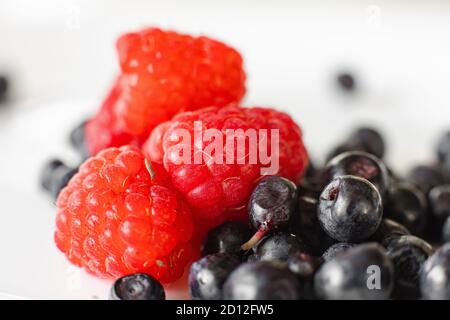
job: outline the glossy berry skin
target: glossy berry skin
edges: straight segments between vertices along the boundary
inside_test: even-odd
[[[260,230],[265,231],[269,230],[273,231],[285,228],[287,228],[292,220],[296,208],[297,200],[297,190],[295,184],[288,180],[277,176],[269,176],[263,178],[257,185],[253,191],[249,201],[248,208],[250,224],[256,230]]]
[[[427,196],[429,192],[433,187],[444,184],[445,180],[443,174],[438,168],[431,166],[420,165],[412,169],[407,175],[406,180],[414,185],[418,188]]]
[[[392,291],[394,280],[394,271],[392,263],[386,254],[385,249],[378,244],[374,243],[366,243],[349,249],[335,256],[335,258],[324,263],[315,275],[314,285],[317,293],[320,298],[330,300],[377,300],[388,299]],[[370,277],[379,271],[379,287],[377,287],[377,283]],[[372,268],[375,266],[380,269]]]
[[[253,164],[249,159],[249,154],[242,148],[241,144],[226,144],[226,130],[250,129],[261,130],[267,130],[269,145],[271,140],[271,129],[279,129],[279,166],[278,175],[296,182],[300,179],[308,163],[308,157],[302,141],[302,134],[299,128],[288,115],[271,109],[263,108],[245,108],[234,106],[220,108],[211,107],[193,112],[187,112],[179,114],[170,121],[159,126],[155,129],[143,148],[146,155],[153,161],[162,162],[169,173],[173,184],[182,193],[192,209],[198,225],[202,225],[207,230],[225,221],[234,220],[247,221],[247,212],[246,207],[250,196],[257,183],[264,173],[261,169],[265,166],[259,160]],[[194,138],[194,125],[195,121],[201,121],[203,133],[208,129],[218,129],[217,133],[221,136],[225,144],[223,153],[213,154],[211,150],[212,146],[210,140],[204,140],[202,147],[191,139],[190,145],[182,142],[187,131]],[[192,156],[196,154],[203,154],[205,161],[187,163],[180,155],[180,149],[186,150],[186,145]],[[240,163],[235,160],[229,165],[226,161],[226,154],[241,154]]]
[[[450,217],[448,217],[445,221],[442,228],[442,236],[441,236],[443,243],[450,242]]]
[[[329,180],[333,179],[340,176],[349,175],[357,176],[365,179],[371,182],[379,190],[380,194],[384,197],[390,185],[390,177],[386,167],[382,161],[370,154],[359,151],[352,151],[350,152],[342,153],[329,161],[326,167],[327,176]]]
[[[382,206],[382,202],[380,194],[375,186],[366,180],[355,176],[341,176],[331,181],[321,194],[318,209],[318,220],[325,232],[334,239],[343,242],[357,242],[362,241],[370,237],[377,229],[381,221],[383,211]]]
[[[230,221],[222,224],[209,231],[203,243],[202,254],[205,256],[210,254],[219,253],[239,253],[241,249],[241,245],[250,239],[252,233],[248,225],[238,221]]]
[[[338,242],[329,247],[322,255],[322,259],[325,261],[329,261],[335,258],[336,256],[345,251],[356,246],[356,244],[344,242]]]
[[[388,218],[383,218],[380,225],[373,237],[373,240],[378,242],[382,244],[383,246],[387,247],[391,241],[401,236],[406,235],[410,235],[409,230],[403,225],[395,221]]]
[[[122,35],[117,42],[117,49],[121,70],[120,79],[116,96],[109,101],[88,124],[86,137],[90,153],[94,154],[107,147],[133,143],[143,143],[155,126],[170,119],[179,112],[198,109],[211,106],[222,107],[234,102],[239,102],[245,93],[245,75],[242,58],[237,51],[221,42],[202,36],[196,37],[155,28],[150,28]]]
[[[69,139],[71,144],[83,159],[87,159],[89,157],[90,153],[86,146],[85,131],[87,120],[85,120],[75,127],[70,133]]]
[[[145,163],[144,155],[136,147],[124,146],[120,148],[112,148],[101,151],[98,155],[89,159],[80,166],[79,173],[75,175],[61,192],[57,201],[56,231],[54,237],[57,247],[64,253],[71,263],[81,267],[93,275],[104,278],[114,278],[133,273],[147,273],[164,283],[171,282],[179,278],[194,252],[190,242],[193,232],[193,225],[189,209],[170,184],[162,168],[156,164]]]
[[[424,264],[421,273],[420,281],[421,287],[421,292],[424,299],[435,300],[450,300],[450,243],[447,243],[432,254]]]
[[[226,281],[223,288],[223,297],[227,300],[298,300],[301,296],[301,286],[299,281],[295,275],[283,264],[272,261],[260,261],[256,262],[249,262],[242,264],[236,269],[231,274]]]
[[[290,271],[296,275],[300,282],[301,288],[301,298],[309,300],[315,299],[314,284],[314,275],[317,270],[322,262],[321,258],[318,258],[302,252],[297,252],[289,257],[287,264]]]
[[[110,299],[113,300],[165,300],[165,292],[163,287],[159,281],[150,275],[141,273],[129,275],[120,278],[115,281],[113,286],[111,290]]]
[[[192,264],[190,269],[189,278],[189,289],[192,299],[211,300],[222,300],[222,288],[225,281],[234,269],[235,269],[239,266],[241,262],[239,257],[233,254],[223,253],[218,253],[206,256]]]
[[[255,261],[286,261],[293,255],[298,252],[309,253],[310,249],[303,243],[303,241],[294,235],[287,233],[279,232],[268,236],[264,238],[259,242],[254,250],[254,254],[248,260]]]
[[[427,211],[428,207],[427,198],[420,189],[409,183],[402,182],[394,184],[390,190],[388,200],[384,211],[386,216],[395,221],[403,225],[414,234],[421,234],[423,231],[427,221]]]
[[[446,184],[432,188],[429,194],[429,200],[431,207],[433,215],[439,219],[445,219],[450,216],[450,184]]]
[[[425,241],[412,235],[405,235],[392,240],[387,247],[387,253],[394,265],[395,275],[395,283],[394,296],[397,298],[418,298],[420,294],[419,278],[421,269],[424,263],[432,253],[432,247]]]
[[[67,184],[72,177],[78,172],[78,168],[74,168],[66,166],[60,159],[54,159],[47,162],[43,169],[41,173],[41,187],[45,190],[55,199],[57,198],[60,192]]]

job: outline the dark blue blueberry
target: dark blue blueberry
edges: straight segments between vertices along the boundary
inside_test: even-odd
[[[210,300],[218,300],[222,299],[222,288],[225,281],[233,270],[239,266],[241,262],[239,257],[233,254],[223,253],[218,253],[206,256],[191,265],[189,276],[189,290],[193,299]]]
[[[71,145],[75,148],[83,159],[87,159],[90,155],[86,145],[85,138],[85,129],[87,121],[88,120],[85,120],[72,130],[69,137]]]
[[[297,252],[288,259],[287,264],[290,271],[296,275],[299,280],[301,284],[302,289],[302,299],[306,299],[310,300],[316,298],[314,290],[314,275],[317,270],[322,262],[321,258],[314,257],[306,253]]]
[[[348,72],[342,72],[337,75],[336,80],[337,83],[340,89],[344,90],[346,92],[353,92],[356,88],[356,82],[353,74],[352,74]]]
[[[351,175],[363,178],[371,182],[379,190],[380,194],[384,197],[390,185],[390,177],[386,167],[383,162],[376,157],[365,152],[357,151],[351,151],[339,155],[329,161],[326,167],[326,175],[329,181],[337,177],[348,175]]]
[[[449,216],[444,223],[442,229],[442,241],[445,243],[450,242],[450,216]]]
[[[9,89],[9,82],[8,78],[4,75],[0,75],[0,103],[4,102],[7,98]]]
[[[287,261],[289,257],[293,255],[298,252],[308,253],[311,251],[303,242],[303,241],[294,235],[288,233],[278,232],[265,237],[257,244],[258,245],[254,249],[254,254],[248,259],[254,261],[263,261],[272,260],[283,261]]]
[[[356,246],[356,244],[344,242],[338,242],[329,247],[322,255],[322,259],[325,261],[329,261],[335,258],[336,256],[345,251]]]
[[[67,184],[74,175],[78,172],[78,168],[72,168],[65,165],[61,160],[55,159],[51,160],[45,165],[41,174],[41,186],[55,199],[58,197],[59,193]]]
[[[148,274],[138,273],[120,278],[116,280],[112,288],[110,298],[112,300],[165,300],[165,294],[163,286],[159,283],[160,282]]]
[[[433,300],[450,300],[450,243],[447,243],[436,251],[433,255],[430,256],[423,266],[420,279],[421,287],[421,291],[423,298]]]
[[[407,175],[406,180],[414,185],[418,188],[426,195],[428,195],[429,191],[434,187],[445,183],[445,179],[443,174],[441,170],[433,166],[420,165],[412,169]]]
[[[322,227],[327,234],[334,239],[343,242],[360,242],[370,237],[377,229],[381,221],[383,212],[381,196],[376,187],[368,181],[362,178],[353,176],[341,176],[331,181],[321,194],[318,209],[318,219]]]
[[[382,245],[386,247],[389,245],[390,241],[396,238],[401,236],[410,234],[409,230],[401,224],[393,220],[386,218],[382,219],[380,226],[373,237],[373,240],[378,242],[382,244]]]
[[[346,144],[352,149],[366,152],[371,154],[381,159],[385,153],[385,145],[384,140],[381,134],[376,130],[372,128],[367,127],[363,127],[358,129],[351,133],[348,139]]]
[[[227,300],[298,300],[302,295],[302,288],[300,282],[296,276],[289,270],[285,264],[272,261],[258,261],[256,262],[249,262],[242,264],[236,269],[231,274],[226,281],[223,288],[223,298]]]
[[[384,214],[391,219],[403,225],[414,234],[422,234],[427,221],[427,199],[423,192],[412,184],[411,183],[401,182],[393,185],[390,190],[388,200],[385,206]]]
[[[394,297],[402,299],[412,299],[420,297],[420,288],[419,281],[421,269],[424,263],[432,253],[432,247],[425,241],[417,237],[410,235],[405,235],[396,238],[389,242],[387,249],[387,253],[394,265],[395,275],[395,280]]]
[[[226,222],[213,229],[209,231],[203,243],[202,252],[203,256],[216,253],[238,253],[241,249],[242,244],[249,240],[251,236],[251,231],[247,224],[235,221],[231,222]]]
[[[284,178],[276,176],[269,176],[263,178],[258,184],[252,193],[248,204],[248,208],[250,225],[256,230],[256,234],[246,243],[242,246],[243,250],[247,250],[253,247],[263,236],[269,232],[286,229],[290,227],[296,212],[297,202],[297,188],[294,183]]]
[[[367,243],[349,249],[335,256],[335,258],[324,263],[315,275],[314,285],[317,294],[320,298],[333,300],[338,299],[351,300],[388,299],[392,291],[394,280],[394,274],[392,262],[387,256],[384,248],[378,244],[374,243]]]
[[[429,196],[430,205],[432,210],[433,215],[438,218],[444,220],[450,215],[450,184],[445,184],[447,185],[442,185],[435,187],[430,191]]]
[[[297,212],[291,229],[293,233],[301,237],[304,241],[316,254],[320,254],[321,250],[320,250],[322,238],[324,234],[323,230],[320,225],[317,216],[317,205],[318,201],[314,198],[306,196],[299,196]]]

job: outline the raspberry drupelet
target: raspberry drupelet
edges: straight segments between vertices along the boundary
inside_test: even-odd
[[[115,278],[137,272],[150,274],[163,283],[171,282],[179,278],[194,254],[191,238],[193,234],[193,225],[190,210],[170,184],[166,173],[160,165],[150,163],[136,147],[125,146],[118,148],[110,148],[102,151],[82,164],[79,171],[71,180],[66,188],[61,191],[57,201],[56,231],[54,237],[57,246],[73,264],[84,268],[90,273],[103,278]]]
[[[279,164],[277,172],[270,174],[282,176],[298,184],[308,163],[308,156],[302,140],[302,132],[295,122],[286,114],[269,108],[244,108],[237,106],[232,105],[222,108],[212,107],[179,114],[170,121],[157,126],[143,147],[143,151],[152,161],[163,163],[171,178],[172,183],[184,197],[191,207],[197,225],[203,232],[227,220],[241,220],[247,222],[247,211],[246,206],[251,193],[258,180],[262,177],[261,168],[267,166],[262,164],[260,157],[256,163],[249,161],[249,148],[256,148],[256,144],[250,145],[250,140],[244,137],[246,150],[238,150],[245,145],[237,143],[227,145],[226,141],[227,129],[241,129],[245,132],[249,129],[253,129],[258,133],[262,129],[266,129],[268,134],[267,139],[268,145],[271,140],[271,129],[279,129],[279,152],[278,156]],[[194,123],[201,123],[203,133],[208,129],[217,129],[222,138],[223,146],[223,163],[218,162],[216,158],[212,161],[186,163],[180,160],[180,148],[186,143],[181,135],[184,128],[194,137]],[[193,154],[200,153],[206,153],[214,139],[199,144],[193,138],[189,146]],[[245,155],[245,161],[230,163],[224,158],[230,153],[236,155]]]
[[[239,102],[245,93],[245,75],[240,54],[234,49],[221,42],[202,36],[196,37],[153,28],[122,35],[117,42],[117,48],[121,70],[120,79],[96,116],[88,122],[86,130],[86,143],[92,156],[106,147],[119,146],[125,143],[133,143],[138,145],[146,139],[153,128],[160,123],[168,120],[180,111],[193,110],[209,106],[224,106],[234,102]]]

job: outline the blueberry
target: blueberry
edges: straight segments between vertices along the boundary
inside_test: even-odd
[[[255,262],[249,262],[242,264],[236,269],[231,274],[226,281],[223,288],[223,297],[227,300],[298,300],[301,296],[302,290],[300,282],[294,274],[288,269],[286,265],[278,262],[270,261],[259,261]]]
[[[251,225],[257,232],[249,241],[242,246],[243,251],[251,248],[268,232],[286,229],[290,226],[296,210],[297,202],[297,189],[294,183],[284,178],[276,176],[269,176],[264,178],[258,183],[251,196],[248,204],[249,220]]]
[[[434,187],[445,183],[445,179],[442,171],[438,168],[431,166],[420,165],[412,169],[407,175],[406,180],[414,185],[418,188],[426,195],[428,195],[429,191]]]
[[[0,75],[0,103],[6,100],[7,98],[9,87],[9,82],[8,78],[4,75]]]
[[[449,242],[450,242],[450,216],[449,216],[444,223],[442,229],[442,240],[444,243]]]
[[[90,155],[85,142],[85,129],[87,121],[88,120],[86,120],[82,122],[71,131],[69,138],[71,144],[78,152],[82,158],[83,159],[87,159]]]
[[[384,211],[386,216],[402,224],[414,234],[421,234],[423,231],[426,224],[427,216],[427,201],[426,197],[420,189],[409,183],[402,182],[394,184],[390,190],[388,200]]]
[[[139,273],[134,274],[123,277],[116,280],[112,288],[110,298],[112,300],[165,300],[165,292],[163,287],[158,280],[147,274]]]
[[[368,238],[376,231],[381,221],[383,212],[382,205],[382,200],[380,194],[375,186],[365,179],[353,176],[341,176],[331,181],[329,185],[325,188],[320,197],[318,209],[318,218],[321,225],[325,232],[332,238],[342,242],[359,242]]]
[[[351,73],[347,72],[342,72],[344,73],[339,73],[336,78],[336,81],[339,87],[343,90],[347,92],[353,92],[356,88],[356,84],[354,76]]]
[[[336,256],[345,251],[356,246],[356,244],[344,242],[338,242],[329,247],[322,255],[322,259],[325,261],[329,261],[335,258]]]
[[[366,300],[371,299],[388,299],[392,291],[394,280],[394,273],[392,263],[386,254],[385,249],[378,244],[374,243],[366,243],[349,249],[335,256],[335,258],[324,263],[315,275],[314,285],[318,296],[324,299]]]
[[[424,263],[432,253],[432,247],[425,241],[417,237],[410,235],[404,235],[391,240],[387,248],[387,253],[394,265],[395,275],[395,282],[394,297],[399,298],[406,298],[410,299],[420,297],[420,290],[419,279],[421,269]]]
[[[319,223],[317,215],[317,205],[318,201],[316,199],[306,196],[300,196],[298,202],[298,208],[292,227],[292,232],[301,237],[305,242],[314,252],[318,254],[320,250],[321,241],[324,233]]]
[[[373,239],[381,244],[386,247],[389,245],[390,241],[398,237],[405,235],[410,235],[409,231],[406,227],[399,223],[393,220],[386,218],[384,218],[375,234],[374,233]]]
[[[254,253],[250,259],[252,261],[263,261],[270,260],[287,261],[289,257],[298,252],[310,253],[310,249],[299,238],[294,235],[288,233],[279,232],[269,235],[264,238],[259,242],[254,250]]]
[[[434,254],[430,256],[423,266],[420,279],[422,298],[433,300],[450,300],[450,243],[447,243],[436,251]]]
[[[450,131],[446,133],[440,138],[440,139],[438,143],[438,157],[440,162],[446,165],[450,165]]]
[[[450,184],[442,185],[435,187],[430,191],[429,195],[429,199],[433,215],[438,218],[443,220],[450,216]]]
[[[376,130],[372,128],[366,127],[362,127],[352,132],[347,140],[347,145],[354,150],[364,151],[373,155],[381,159],[385,153],[385,143],[383,138],[381,134]]]
[[[332,149],[327,155],[326,157],[326,161],[327,163],[332,159],[344,153],[352,151],[356,151],[357,150],[353,150],[352,147],[346,144],[340,144]]]
[[[329,181],[339,176],[350,175],[361,177],[369,181],[378,188],[381,195],[384,196],[389,188],[390,182],[390,178],[386,167],[383,162],[376,157],[365,152],[357,151],[351,151],[339,155],[329,161],[326,167],[326,175]]]
[[[41,185],[44,189],[50,193],[55,200],[58,197],[59,193],[67,184],[74,175],[78,172],[78,168],[71,168],[66,165],[61,161],[57,159],[49,161],[44,167],[41,174]]]
[[[251,231],[249,227],[245,224],[240,222],[236,222],[226,222],[213,229],[209,231],[203,243],[202,252],[203,256],[207,255],[221,252],[222,253],[238,253],[241,249],[241,245],[247,241],[248,241],[251,236]]]
[[[189,290],[193,299],[210,300],[218,300],[222,299],[222,288],[225,281],[233,270],[239,266],[241,262],[239,257],[233,254],[225,253],[215,253],[217,254],[208,255],[199,260],[191,265],[189,276]]]
[[[287,262],[288,267],[290,271],[296,275],[299,280],[301,284],[302,290],[301,298],[310,300],[316,298],[314,290],[314,275],[320,265],[322,261],[321,259],[302,252],[297,252],[290,257]]]

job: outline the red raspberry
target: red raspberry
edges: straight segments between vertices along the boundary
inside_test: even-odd
[[[170,119],[180,111],[193,110],[212,105],[220,107],[241,100],[245,92],[245,75],[242,65],[242,58],[238,52],[222,43],[205,37],[195,37],[152,28],[126,34],[118,39],[117,47],[122,73],[120,79],[120,88],[105,103],[107,111],[103,107],[88,125],[86,136],[89,151],[94,154],[104,148],[132,142],[138,144],[144,141],[155,126]]]
[[[182,275],[184,268],[191,259],[194,251],[190,240],[193,234],[193,225],[189,208],[180,198],[168,181],[168,177],[161,165],[155,164],[150,165],[153,169],[151,176],[145,162],[144,156],[136,147],[124,146],[104,150],[86,161],[59,196],[57,202],[57,210],[55,240],[57,246],[73,264],[80,266],[96,276],[107,278],[117,277],[136,272],[149,273],[164,283],[174,281]]]
[[[227,148],[226,141],[226,129],[257,129],[279,129],[279,169],[276,174],[298,183],[308,163],[308,156],[302,141],[302,134],[300,129],[288,115],[271,109],[261,108],[243,108],[235,106],[228,106],[221,108],[211,107],[192,112],[187,112],[179,114],[170,121],[157,126],[143,147],[145,153],[152,161],[163,162],[164,166],[170,175],[173,185],[182,193],[192,209],[197,225],[202,225],[204,230],[230,219],[247,220],[246,205],[250,195],[257,181],[262,175],[260,170],[263,166],[259,157],[257,163],[251,164],[249,160],[249,139],[246,140],[245,150],[238,150],[240,146],[236,143]],[[194,138],[187,142],[183,140],[184,133],[178,129],[186,129],[193,138],[195,121],[201,121],[203,132],[211,128],[218,129],[223,141],[223,164],[211,161],[201,164],[181,162],[179,157],[184,155],[184,151],[179,151],[183,146],[188,144],[192,158],[194,154],[213,154],[206,151],[213,140],[194,144]],[[239,164],[235,162],[231,164],[226,164],[226,154],[238,155],[241,151],[245,158],[244,163]],[[268,142],[272,136],[268,130]]]

